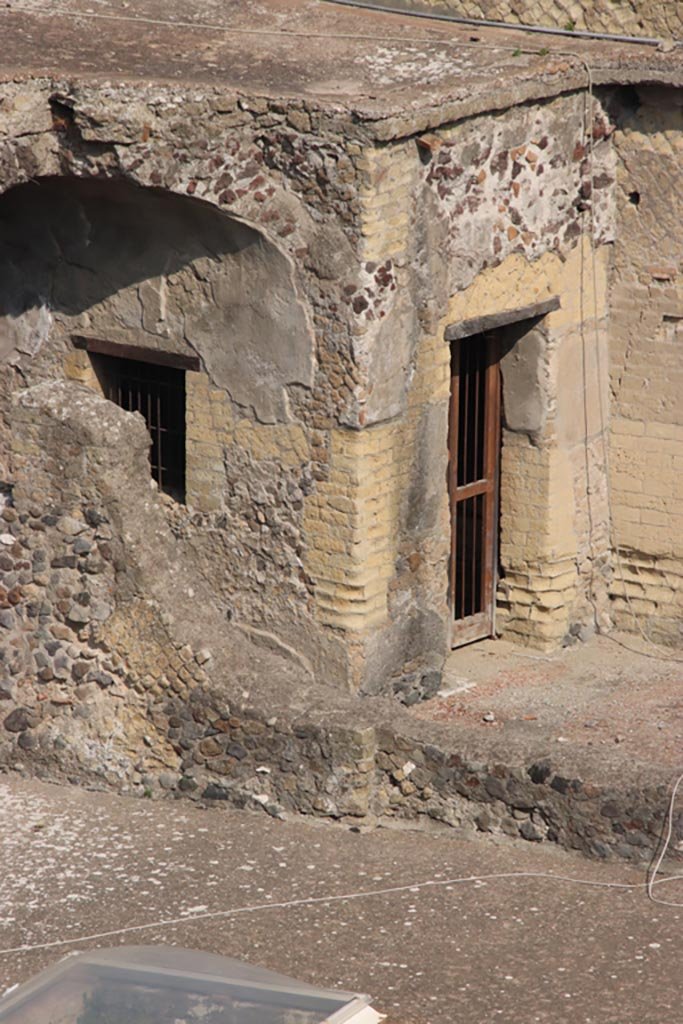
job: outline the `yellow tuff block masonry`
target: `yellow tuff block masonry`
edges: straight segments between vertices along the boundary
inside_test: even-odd
[[[613,620],[620,628],[648,634],[658,641],[680,645],[683,639],[683,365],[683,237],[670,227],[683,218],[683,132],[681,128],[681,106],[664,99],[660,90],[640,90],[641,105],[614,137],[620,158],[618,176],[618,227],[611,298],[610,360],[614,401],[611,428],[610,462],[614,542],[617,548],[611,589]]]
[[[306,570],[315,582],[317,616],[322,623],[347,630],[361,630],[382,623],[387,618],[387,591],[393,568],[397,539],[398,516],[397,493],[393,486],[395,425],[388,424],[357,431],[338,429],[331,432],[329,479],[319,484],[317,490],[306,499],[304,525],[307,547]]]
[[[228,393],[213,387],[207,375],[202,372],[187,372],[186,377],[186,481],[187,503],[203,512],[217,511],[221,506],[225,487],[225,466],[226,450],[233,446],[241,451],[249,454],[254,461],[276,460],[282,466],[295,466],[309,459],[309,443],[304,429],[298,424],[263,424],[251,419],[236,419]]]
[[[362,176],[360,193],[361,211],[361,227],[363,238],[363,256],[366,260],[382,262],[389,258],[395,258],[406,252],[412,236],[413,197],[412,193],[417,173],[414,143],[406,143],[367,150],[358,163]]]

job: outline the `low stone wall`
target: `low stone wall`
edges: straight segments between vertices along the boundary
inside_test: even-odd
[[[361,825],[408,823],[417,828],[448,827],[505,834],[533,841],[552,841],[597,857],[647,858],[657,844],[667,801],[667,782],[655,769],[600,761],[599,751],[580,768],[567,754],[555,764],[540,747],[515,743],[493,750],[466,729],[418,721],[393,700],[377,697],[355,698],[316,684],[298,658],[259,648],[225,618],[211,588],[178,543],[147,470],[147,434],[140,418],[131,416],[81,386],[51,382],[17,393],[13,410],[12,484],[4,487],[0,512],[0,764],[57,780],[65,779],[142,795],[166,792],[210,803],[262,806],[271,814],[304,813]],[[678,817],[675,835],[683,836],[683,816]]]
[[[73,677],[84,657],[72,658],[71,645],[56,650],[49,671],[60,674],[71,658],[67,697],[57,698],[46,688],[44,702],[16,703],[17,694],[5,692],[0,735],[0,759],[11,769],[23,764],[42,777],[106,786],[139,795],[180,794],[210,805],[225,802],[237,807],[262,807],[269,814],[301,813],[337,820],[352,826],[403,824],[422,829],[443,827],[505,835],[535,842],[549,841],[600,858],[648,859],[659,841],[668,793],[666,780],[632,770],[629,778],[602,777],[597,765],[588,779],[578,777],[575,768],[529,752],[527,758],[473,751],[469,735],[413,720],[389,701],[377,698],[331,698],[329,691],[302,683],[292,695],[291,682],[264,677],[228,687],[223,683],[197,682],[204,654],[186,648],[177,652],[182,665],[176,680],[140,679],[98,651],[84,683]],[[129,756],[118,747],[116,763],[101,756],[107,745],[103,724],[114,732],[126,721]],[[675,838],[683,837],[683,814],[675,822]],[[89,762],[81,752],[90,748],[98,755]],[[126,703],[127,717],[116,705]]]

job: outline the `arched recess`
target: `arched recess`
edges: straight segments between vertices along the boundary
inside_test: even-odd
[[[259,231],[203,201],[154,188],[139,187],[126,179],[46,177],[11,188],[0,197],[0,362],[18,363],[29,376],[51,366],[51,353],[63,348],[72,334],[86,334],[175,353],[198,355],[214,386],[227,391],[233,401],[266,424],[289,419],[288,387],[311,387],[314,369],[314,339],[305,307],[297,296],[292,261]]]

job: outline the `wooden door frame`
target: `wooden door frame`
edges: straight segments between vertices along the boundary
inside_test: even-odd
[[[481,633],[482,623],[473,623],[469,636],[466,629],[459,628],[456,640],[457,623],[465,620],[454,620],[453,586],[455,553],[453,504],[455,475],[452,468],[453,453],[457,453],[457,437],[452,436],[454,425],[457,432],[457,389],[453,388],[452,379],[449,407],[449,453],[448,466],[449,520],[451,531],[451,544],[448,587],[449,601],[449,637],[451,649],[495,634],[496,592],[499,544],[500,499],[500,458],[502,423],[502,375],[500,371],[500,347],[495,362],[497,374],[496,397],[496,415],[499,425],[496,442],[497,446],[497,462],[492,496],[487,503],[491,541],[488,549],[485,571],[491,591],[490,610],[485,613],[488,630]],[[446,342],[461,342],[478,335],[487,335],[518,323],[536,321],[561,307],[559,296],[552,295],[541,301],[453,323],[446,327],[444,337]],[[486,430],[487,440],[491,432]]]

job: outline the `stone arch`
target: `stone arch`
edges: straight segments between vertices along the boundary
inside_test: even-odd
[[[292,261],[260,230],[205,201],[157,188],[139,186],[124,178],[49,176],[15,186],[0,196],[0,361],[30,365],[47,360],[48,342],[61,337],[62,345],[70,333],[84,333],[161,350],[197,354],[215,386],[228,392],[232,400],[264,422],[282,422],[289,418],[287,388],[313,384],[315,342],[306,309],[298,296]]]

